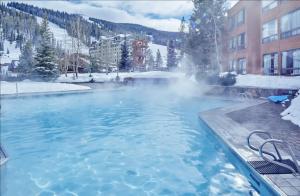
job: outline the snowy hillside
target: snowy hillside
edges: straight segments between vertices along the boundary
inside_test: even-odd
[[[61,28],[57,25],[49,21],[49,25],[50,31],[54,34],[54,38],[59,42],[61,43],[62,47],[62,48],[66,48],[70,50],[72,49],[72,37],[68,35],[67,31],[65,29]],[[88,55],[89,53],[89,49],[86,45],[82,43],[82,46],[81,53]],[[36,17],[39,24],[41,24],[43,19],[40,17]]]
[[[167,59],[167,46],[160,45],[149,42],[151,43],[148,44],[150,49],[151,49],[154,59],[156,58],[157,49],[158,50],[159,50],[161,54],[163,62],[163,67],[166,67]]]
[[[15,48],[16,44],[14,41],[11,45],[9,41],[5,40],[4,43],[4,53],[1,57],[0,60],[1,64],[7,63],[11,63],[12,60],[19,60],[19,57],[21,53],[20,48]],[[6,53],[9,52],[8,54]]]
[[[163,63],[163,67],[166,67],[167,65],[166,66],[167,62],[167,46],[156,44],[155,44],[151,42],[148,44],[150,49],[151,49],[154,59],[156,58],[156,55],[158,48],[160,52],[162,57]],[[179,50],[176,49],[175,52],[176,50],[177,57],[179,57]]]

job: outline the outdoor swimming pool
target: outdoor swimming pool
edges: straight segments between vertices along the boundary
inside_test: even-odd
[[[1,100],[1,142],[9,156],[9,160],[1,169],[1,195],[70,195],[222,195],[248,195],[251,188],[247,180],[228,159],[228,155],[209,130],[198,118],[198,112],[226,105],[232,102],[207,97],[197,98],[176,95],[164,87],[155,87],[147,91],[142,87],[135,87],[118,90],[107,90],[84,94],[10,99]]]

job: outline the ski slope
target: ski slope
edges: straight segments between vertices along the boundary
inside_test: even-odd
[[[166,67],[167,61],[167,46],[155,44],[151,42],[148,44],[150,49],[151,49],[154,59],[156,59],[156,54],[158,49],[160,51],[163,63],[163,67]]]
[[[62,46],[62,48],[67,50],[72,51],[72,37],[68,35],[67,31],[65,29],[61,28],[57,25],[49,21],[49,28],[52,33],[53,33],[54,37]],[[88,55],[89,53],[89,49],[85,44],[81,43],[82,47],[81,49],[81,53],[84,54]],[[43,18],[35,16],[37,18],[37,22],[40,24],[42,23],[43,19]]]

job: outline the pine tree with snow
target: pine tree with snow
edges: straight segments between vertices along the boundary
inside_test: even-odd
[[[176,54],[175,47],[175,42],[174,40],[170,40],[168,43],[167,52],[167,66],[169,70],[174,70],[177,66]]]
[[[54,53],[51,41],[52,36],[48,25],[48,21],[47,18],[44,18],[42,23],[41,26],[41,41],[40,45],[37,50],[37,54],[35,58],[35,59],[37,63],[35,65],[33,69],[33,76],[37,79],[45,80],[47,81],[52,80],[58,77],[59,72],[58,70],[58,66],[55,62]]]
[[[158,69],[162,67],[163,63],[163,62],[160,51],[158,48],[156,55],[155,65],[155,69]]]
[[[32,45],[30,41],[28,41],[23,48],[22,51],[20,58],[20,62],[17,68],[17,71],[20,73],[24,74],[25,76],[29,76],[30,72],[31,73],[33,65],[34,65],[34,61],[33,54]]]
[[[122,71],[129,71],[131,67],[131,62],[129,56],[129,50],[128,48],[126,36],[125,35],[123,46],[122,44],[121,53],[121,59],[119,65],[119,70]]]

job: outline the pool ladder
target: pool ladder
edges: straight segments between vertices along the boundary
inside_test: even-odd
[[[261,131],[257,130],[259,131],[254,131],[248,135],[250,136],[247,137],[247,141],[249,148],[255,151],[258,151],[261,158],[265,160],[264,161],[283,167],[289,170],[295,175],[297,175],[297,173],[300,173],[300,167],[298,164],[297,160],[293,151],[288,142],[282,140],[274,139],[270,133],[263,131]],[[276,145],[277,144],[281,144],[287,147],[289,153],[295,166],[295,168],[294,168],[287,164],[280,162],[283,160],[281,155]],[[267,139],[261,144],[259,148],[254,147],[250,142],[250,138],[254,135],[256,135],[258,134],[267,136],[268,139]],[[269,143],[271,143],[276,151],[277,157],[272,153],[264,150],[264,146]],[[265,156],[264,154],[271,156],[274,159],[272,160],[270,159]]]
[[[0,165],[4,164],[8,159],[7,153],[5,152],[3,147],[2,146],[1,144],[0,147]]]

